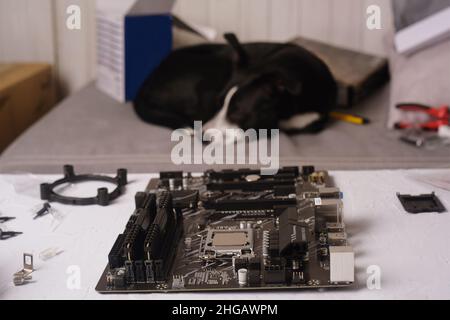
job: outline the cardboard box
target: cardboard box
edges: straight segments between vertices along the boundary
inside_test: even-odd
[[[49,111],[54,106],[55,100],[55,94],[52,76],[51,66],[47,64],[0,64],[0,153],[10,143],[36,121]]]
[[[12,125],[12,114],[10,104],[8,100],[0,92],[0,154],[6,147],[15,137],[14,129]]]
[[[172,50],[172,21],[171,12],[174,0],[97,0],[97,85],[99,89],[121,102],[133,100],[144,81],[149,75]]]

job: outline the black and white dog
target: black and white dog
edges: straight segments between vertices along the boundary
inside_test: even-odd
[[[134,103],[136,112],[144,121],[174,129],[192,127],[195,121],[203,121],[203,129],[215,128],[221,130],[229,128],[256,129],[280,129],[288,133],[319,132],[327,121],[329,111],[335,106],[337,99],[337,85],[326,64],[313,54],[301,47],[291,44],[269,43],[250,43],[241,45],[234,34],[225,34],[228,45],[208,44],[193,46],[173,51],[150,76],[143,85]]]

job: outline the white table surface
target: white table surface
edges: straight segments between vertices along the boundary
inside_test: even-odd
[[[282,292],[166,294],[101,295],[94,290],[107,262],[107,255],[118,233],[122,232],[133,209],[135,192],[144,189],[151,175],[130,175],[126,193],[113,204],[107,207],[76,207],[56,204],[52,205],[66,217],[57,225],[52,215],[36,220],[32,220],[32,208],[43,204],[39,197],[39,183],[50,182],[61,176],[0,175],[0,214],[4,216],[15,216],[16,219],[0,226],[4,229],[25,232],[21,236],[0,242],[0,299],[381,299],[450,299],[450,213],[430,213],[414,215],[405,213],[396,196],[396,192],[411,194],[429,193],[434,190],[446,208],[450,208],[450,191],[419,181],[416,177],[435,177],[440,175],[450,181],[450,170],[410,170],[405,171],[389,171],[331,172],[336,184],[344,192],[344,218],[349,236],[349,240],[355,251],[357,284],[351,289],[310,290]],[[24,252],[34,253],[35,270],[32,283],[22,286],[14,287],[11,276],[22,268],[22,256]],[[381,268],[381,290],[368,290],[366,284],[367,268],[374,264]],[[71,266],[80,266],[80,288],[69,289],[67,283]],[[39,260],[39,252],[51,247],[58,247],[65,252],[47,261]],[[95,193],[96,185],[87,183],[70,190],[85,195]]]

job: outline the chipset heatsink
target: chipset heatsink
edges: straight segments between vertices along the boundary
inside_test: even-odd
[[[250,254],[253,252],[253,228],[241,229],[231,227],[224,229],[217,229],[209,228],[207,234],[206,239],[200,257],[204,259],[211,259],[223,256],[232,256]]]

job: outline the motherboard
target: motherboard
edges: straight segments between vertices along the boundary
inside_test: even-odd
[[[201,175],[181,172],[161,172],[159,178],[150,179],[146,190],[135,195],[136,208],[130,217],[123,232],[119,234],[108,256],[108,264],[98,283],[96,290],[103,293],[176,292],[205,291],[284,290],[351,286],[354,281],[354,253],[348,243],[342,212],[343,208],[342,193],[334,186],[327,171],[316,171],[313,166],[281,168],[276,175],[262,176],[259,170],[244,169],[238,170],[208,171]]]

